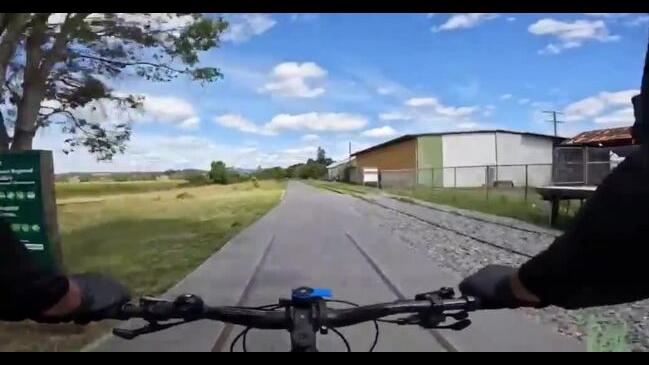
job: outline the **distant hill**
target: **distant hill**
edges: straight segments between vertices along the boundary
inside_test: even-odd
[[[253,173],[257,171],[257,169],[241,168],[233,168],[230,170],[232,170],[238,173],[245,174],[249,174]]]
[[[65,181],[78,179],[80,181],[100,181],[104,180],[111,181],[122,181],[145,180],[154,180],[164,175],[168,176],[171,179],[185,179],[191,176],[202,175],[208,174],[206,170],[194,169],[183,169],[179,170],[153,171],[142,172],[140,171],[122,172],[71,172],[56,174],[56,181]]]

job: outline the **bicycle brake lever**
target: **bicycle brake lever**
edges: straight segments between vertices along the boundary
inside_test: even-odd
[[[152,333],[160,331],[176,326],[188,323],[191,321],[179,321],[175,322],[162,324],[155,322],[150,322],[144,326],[140,328],[132,329],[126,329],[114,328],[112,332],[115,336],[128,340],[133,339],[141,335],[146,334]]]
[[[439,329],[449,329],[458,331],[466,328],[471,325],[471,320],[467,319],[464,319],[448,325],[442,325],[434,327],[434,328]]]

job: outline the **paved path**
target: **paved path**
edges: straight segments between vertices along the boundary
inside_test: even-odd
[[[289,296],[291,288],[304,285],[331,287],[335,297],[363,304],[392,300],[401,296],[410,297],[419,292],[457,284],[459,276],[434,266],[428,258],[406,248],[396,235],[370,221],[361,213],[368,203],[349,196],[316,189],[301,183],[291,182],[281,204],[239,235],[165,295],[172,297],[179,293],[190,292],[201,295],[208,303],[216,305],[258,305],[275,303],[280,296]],[[474,325],[461,332],[431,332],[415,327],[404,327],[382,324],[377,351],[528,351],[550,351],[581,350],[584,346],[575,340],[558,334],[553,329],[534,322],[518,311],[487,311],[474,314]],[[128,341],[110,337],[94,346],[93,350],[108,351],[227,351],[231,340],[241,329],[206,320]],[[249,351],[285,351],[289,345],[287,333],[281,331],[254,331],[248,335]],[[353,350],[364,351],[370,344],[374,330],[369,323],[341,330],[350,340]],[[334,334],[319,337],[319,348],[324,351],[341,351],[345,348]]]

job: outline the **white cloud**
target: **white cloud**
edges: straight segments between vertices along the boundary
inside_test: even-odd
[[[428,109],[432,112],[440,116],[447,117],[466,117],[474,113],[477,109],[477,107],[468,107],[464,106],[462,107],[444,106],[436,97],[417,97],[406,100],[404,104],[407,106],[417,108]]]
[[[301,114],[280,114],[276,115],[268,122],[260,126],[240,115],[236,114],[227,114],[215,117],[214,122],[222,126],[238,130],[242,132],[263,135],[275,135],[284,130],[323,132],[335,132],[354,131],[362,128],[367,124],[367,120],[364,116],[344,113],[322,113],[312,112]],[[302,137],[302,141],[314,141],[320,137],[315,134],[307,134]]]
[[[516,17],[510,16],[511,17],[507,17],[506,19],[508,22],[512,22],[516,20]]]
[[[290,148],[282,150],[283,153],[294,155],[303,155],[312,153],[317,152],[317,148],[313,146],[306,146],[308,147]]]
[[[62,152],[66,136],[55,128],[39,130],[34,141],[35,148],[53,150],[55,173],[72,172],[96,172],[103,171],[107,172],[128,171],[163,171],[169,169],[197,168],[207,170],[211,161],[222,160],[229,166],[248,168],[279,166],[286,166],[300,162],[304,162],[309,158],[316,158],[316,146],[284,149],[274,149],[273,147],[245,146],[223,143],[205,137],[182,134],[175,136],[145,133],[134,133],[125,153],[118,155],[110,162],[97,162],[94,156],[81,148],[74,152],[67,155]]]
[[[512,98],[513,96],[512,94],[506,93],[507,94],[502,94],[500,97],[501,100],[507,100]]]
[[[485,117],[490,117],[493,113],[496,108],[494,105],[487,105],[482,112],[482,115]]]
[[[271,29],[277,23],[269,14],[234,14],[226,16],[229,23],[228,29],[222,34],[221,39],[224,41],[230,41],[234,43],[242,43],[250,39],[255,36],[260,35]]]
[[[240,115],[236,114],[223,114],[225,115],[218,116],[214,118],[214,122],[224,127],[238,130],[242,132],[249,133],[264,135],[271,135],[275,133],[257,125],[244,117]]]
[[[265,126],[266,129],[271,131],[288,130],[305,130],[318,132],[325,131],[351,131],[363,128],[367,123],[367,119],[360,115],[341,113],[322,113],[312,112],[301,114],[280,114],[275,116]]]
[[[609,92],[605,91],[593,96],[585,98],[570,104],[564,108],[565,120],[569,122],[587,121],[591,120],[597,123],[619,123],[632,124],[634,120],[631,98],[639,93],[639,90],[631,90],[633,89],[614,92]],[[622,118],[627,118],[626,122]]]
[[[435,32],[455,30],[456,29],[471,28],[476,26],[488,20],[496,18],[499,14],[491,13],[459,13],[452,16],[444,23],[442,25],[431,28],[431,30]]]
[[[321,138],[316,134],[306,134],[301,137],[301,140],[307,142],[311,142],[319,140]]]
[[[378,88],[377,88],[376,92],[381,95],[389,95],[394,93],[395,91],[393,88],[389,87],[380,87]]]
[[[382,126],[384,127],[380,127],[367,130],[364,131],[360,134],[364,137],[379,138],[384,138],[391,137],[397,135],[397,131],[392,128],[393,127],[387,126]]]
[[[380,113],[379,115],[379,119],[385,121],[393,121],[400,120],[407,121],[413,119],[412,115],[409,115],[405,113],[397,112],[388,112],[386,113]]]
[[[517,100],[520,105],[525,105],[529,103],[530,101],[530,99],[526,98],[521,98]]]
[[[550,43],[543,49],[538,52],[542,54],[557,54],[562,52],[563,50],[580,47],[586,42],[592,41],[603,42],[619,41],[619,36],[611,34],[604,21],[600,20],[590,21],[592,20],[577,20],[573,22],[566,22],[548,18],[544,18],[532,24],[528,27],[528,31],[534,35],[555,37],[559,43]]]
[[[146,116],[152,118],[153,121],[157,121],[190,125],[199,123],[196,116],[196,111],[192,104],[186,100],[175,96],[159,96],[144,94],[143,109]]]
[[[313,62],[298,63],[296,62],[285,62],[275,66],[271,74],[271,80],[258,90],[263,93],[268,93],[284,97],[313,98],[321,95],[325,92],[325,88],[310,86],[307,80],[315,80],[322,79],[328,72]]]
[[[463,129],[474,129],[479,127],[479,124],[474,122],[464,122],[458,124],[458,128]]]
[[[290,19],[293,22],[302,22],[302,23],[316,20],[319,16],[318,14],[314,13],[295,13],[291,14]]]
[[[188,130],[196,129],[199,127],[200,123],[200,118],[198,117],[192,117],[185,120],[179,124],[179,127],[185,129],[190,129]]]
[[[432,18],[437,14],[435,13],[428,13],[427,12],[426,17],[430,19],[431,18]]]
[[[160,95],[140,94],[143,99],[141,107],[136,109],[124,107],[115,101],[108,99],[98,99],[72,111],[77,118],[84,119],[92,123],[103,123],[114,124],[122,122],[159,123],[171,124],[180,128],[189,129],[194,129],[198,127],[200,123],[200,119],[194,106],[189,102],[182,98],[174,96]],[[43,101],[42,107],[51,107],[56,106],[56,101]],[[116,92],[115,95],[127,95],[127,93],[121,92]]]
[[[439,101],[436,98],[432,97],[415,97],[417,98],[413,98],[406,100],[404,104],[408,106],[415,107],[434,106],[432,107],[439,105]]]
[[[595,118],[593,121],[598,124],[607,124],[626,125],[630,125],[635,120],[634,115],[634,109],[632,107],[628,108],[619,109],[615,111]]]
[[[613,18],[624,17],[630,14],[631,13],[582,13],[585,15],[594,17],[609,18]]]

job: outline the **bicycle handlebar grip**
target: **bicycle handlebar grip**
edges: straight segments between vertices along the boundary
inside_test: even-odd
[[[143,315],[143,311],[141,307],[131,303],[125,303],[115,314],[115,318],[110,319],[115,319],[124,320],[134,318],[141,318]]]

